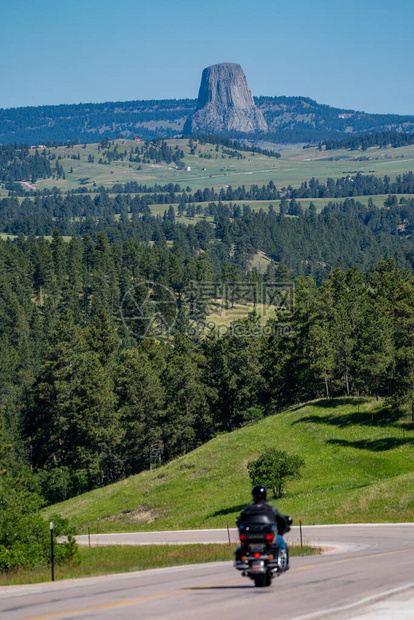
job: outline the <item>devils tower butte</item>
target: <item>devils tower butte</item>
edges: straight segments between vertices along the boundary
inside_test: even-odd
[[[248,87],[246,77],[240,65],[232,63],[221,63],[204,69],[202,75],[198,98],[197,109],[187,119],[183,130],[186,135],[225,133],[233,131],[248,133],[268,131],[267,124],[261,111],[256,108],[252,95]]]

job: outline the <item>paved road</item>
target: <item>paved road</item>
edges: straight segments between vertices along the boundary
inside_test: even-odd
[[[26,586],[0,587],[0,612],[2,620],[85,619],[113,620],[146,618],[175,620],[204,619],[215,620],[262,616],[282,620],[313,620],[319,618],[378,620],[414,620],[414,524],[351,526],[315,526],[304,529],[304,541],[332,548],[322,556],[291,559],[291,571],[274,581],[270,588],[257,589],[250,580],[241,577],[229,562],[163,569],[134,573]],[[227,531],[212,531],[163,533],[169,541],[193,542],[199,535],[203,540],[227,537]],[[298,535],[297,528],[293,528],[288,540],[296,542]]]

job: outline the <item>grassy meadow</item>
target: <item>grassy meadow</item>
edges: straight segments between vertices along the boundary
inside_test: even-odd
[[[206,324],[212,326],[224,326],[229,327],[232,322],[247,317],[251,312],[256,312],[260,318],[260,322],[263,326],[269,318],[275,318],[275,307],[257,302],[256,306],[249,302],[241,303],[236,303],[232,306],[226,308],[221,299],[212,299],[209,304],[210,313],[206,316]],[[255,266],[263,272],[263,265],[267,265],[270,261],[264,254],[263,262],[256,259],[257,264],[251,266]]]
[[[111,532],[225,527],[234,524],[235,517],[249,501],[251,486],[247,471],[247,461],[258,457],[269,446],[300,454],[305,461],[302,478],[289,482],[285,495],[276,502],[280,511],[292,515],[296,524],[300,518],[305,524],[412,521],[414,512],[414,427],[407,417],[368,398],[342,398],[333,400],[321,400],[298,406],[228,434],[222,434],[190,453],[152,471],[146,471],[107,487],[90,492],[44,510],[45,516],[58,512],[84,532],[89,525],[94,533],[99,523],[99,532]]]
[[[198,145],[195,154],[191,154],[187,139],[166,140],[170,146],[178,145],[185,153],[185,165],[191,167],[191,171],[176,170],[172,164],[141,164],[124,161],[113,161],[109,166],[97,163],[102,154],[98,152],[98,144],[76,145],[69,147],[62,146],[51,149],[56,155],[66,174],[66,179],[52,180],[54,179],[38,180],[35,187],[39,189],[57,187],[64,192],[82,186],[92,189],[100,186],[109,187],[116,183],[123,183],[134,180],[139,183],[154,184],[178,183],[184,187],[189,186],[192,191],[206,187],[213,187],[217,189],[224,187],[267,183],[272,179],[278,188],[290,185],[297,187],[304,181],[314,177],[326,182],[327,177],[337,178],[360,172],[365,174],[388,175],[392,180],[399,174],[414,169],[414,146],[387,149],[371,148],[364,152],[343,150],[329,151],[320,151],[315,147],[305,149],[295,146],[282,150],[280,159],[244,152],[245,159],[232,158],[223,153],[222,147],[216,152],[214,145]],[[121,139],[116,141],[119,151],[127,151],[141,145],[132,140]],[[200,154],[211,155],[212,159],[201,158]],[[94,162],[87,161],[90,155],[94,157]],[[89,179],[81,184],[80,179]],[[80,156],[80,160],[72,158]]]

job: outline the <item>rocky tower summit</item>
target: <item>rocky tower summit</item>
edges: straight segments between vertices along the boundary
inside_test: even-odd
[[[246,77],[240,65],[232,63],[221,63],[203,69],[196,111],[188,117],[185,123],[183,131],[186,135],[226,133],[234,131],[248,133],[268,131],[267,124],[261,111],[256,108],[252,95],[248,87]]]

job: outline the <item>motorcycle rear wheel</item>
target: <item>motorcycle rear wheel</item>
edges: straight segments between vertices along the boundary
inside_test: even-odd
[[[267,571],[266,573],[254,576],[254,582],[256,587],[265,587],[270,586],[271,582],[271,578],[269,572]]]
[[[288,560],[286,549],[282,547],[279,552],[278,562],[280,571],[283,572],[285,571],[287,566]]]

